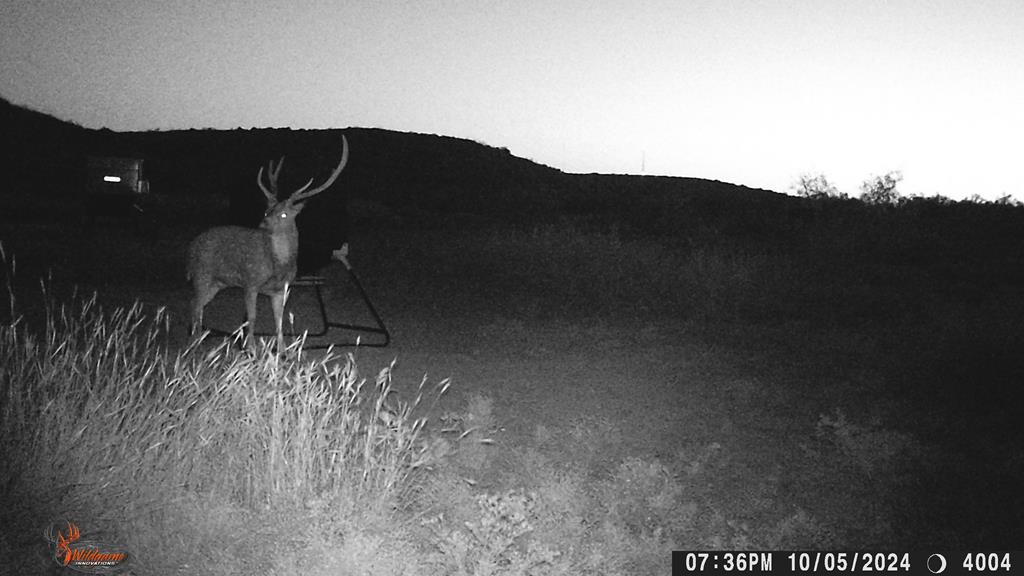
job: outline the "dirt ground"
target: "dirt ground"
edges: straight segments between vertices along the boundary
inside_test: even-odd
[[[396,359],[395,388],[411,396],[424,375],[435,382],[449,377],[453,383],[437,412],[462,409],[472,396],[491,398],[498,428],[492,434],[498,448],[542,444],[563,434],[586,434],[610,467],[633,455],[683,465],[700,460],[713,462],[714,472],[697,495],[739,526],[769,525],[806,510],[841,545],[867,547],[906,545],[925,533],[919,525],[903,527],[894,506],[914,507],[913,491],[921,489],[913,475],[858,467],[857,456],[821,439],[823,417],[838,418],[839,410],[861,427],[888,430],[904,406],[882,392],[891,377],[884,365],[870,363],[877,344],[870,336],[831,333],[826,336],[796,325],[771,331],[747,326],[693,322],[673,311],[644,309],[628,296],[591,310],[586,302],[564,307],[518,268],[511,272],[495,261],[495,271],[471,261],[461,270],[457,248],[431,259],[426,248],[393,240],[385,243],[370,230],[353,241],[353,263],[393,337],[389,348],[348,348],[367,378]],[[165,306],[171,313],[171,346],[183,345],[190,290],[184,278],[183,249],[191,230],[184,229],[149,240],[111,229],[90,232],[90,238],[45,223],[29,224],[3,240],[19,260],[18,291],[29,292],[39,276],[52,275],[52,292],[65,295],[75,286],[86,292],[95,290],[104,304],[124,306],[136,298],[152,309]],[[359,323],[373,322],[338,264],[326,273],[328,312],[332,320]],[[211,306],[208,321],[226,328],[243,314],[239,294],[225,290]],[[289,307],[297,329],[320,329],[309,292],[294,293]],[[954,543],[956,528],[945,527],[931,535],[939,542]],[[892,448],[884,439],[866,449],[896,470],[881,453]],[[261,298],[262,324],[267,326],[269,303]],[[784,344],[788,338],[804,353],[790,355]]]

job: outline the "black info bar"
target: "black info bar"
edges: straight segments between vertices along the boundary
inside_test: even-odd
[[[1013,575],[1024,576],[1024,551],[962,551],[958,552],[940,551],[895,552],[887,551],[674,551],[672,556],[673,576],[764,574],[780,575],[885,574],[917,576],[936,575],[960,576],[965,575]]]

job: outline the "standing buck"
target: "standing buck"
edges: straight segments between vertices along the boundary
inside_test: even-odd
[[[220,290],[226,287],[241,287],[244,292],[247,317],[247,342],[255,328],[258,293],[270,296],[275,320],[278,351],[283,351],[282,317],[289,285],[295,277],[297,269],[298,233],[295,218],[304,206],[301,202],[329,188],[341,173],[348,160],[347,139],[342,136],[343,149],[340,162],[323,185],[309,189],[313,182],[312,177],[307,183],[284,200],[278,201],[278,178],[284,159],[269,162],[268,173],[269,190],[264,184],[263,167],[258,172],[257,183],[266,197],[268,208],[258,229],[235,226],[213,227],[198,236],[190,243],[188,257],[188,276],[193,283],[194,293],[192,304],[192,335],[202,329],[204,308]]]

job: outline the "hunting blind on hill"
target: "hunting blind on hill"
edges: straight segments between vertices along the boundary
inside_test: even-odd
[[[144,159],[138,158],[108,157],[87,157],[87,191],[92,195],[143,195],[149,193],[149,182],[144,179],[143,172]]]

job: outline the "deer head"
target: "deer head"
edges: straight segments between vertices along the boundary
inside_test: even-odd
[[[323,184],[311,189],[314,179],[310,178],[304,185],[283,200],[279,200],[278,178],[285,159],[283,155],[276,163],[272,160],[267,165],[267,185],[264,184],[264,167],[259,168],[257,178],[257,183],[266,198],[268,207],[261,228],[275,229],[282,224],[288,225],[294,223],[294,218],[301,210],[304,205],[300,203],[326,190],[333,184],[347,164],[349,151],[346,137],[342,136],[343,148],[342,155],[338,165]]]

